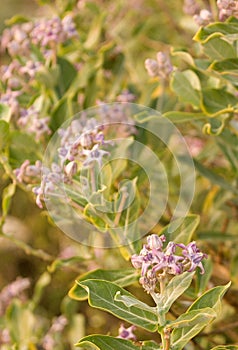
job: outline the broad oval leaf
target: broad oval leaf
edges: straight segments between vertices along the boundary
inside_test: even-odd
[[[179,97],[181,101],[189,103],[196,107],[200,106],[201,97],[199,92],[197,88],[197,84],[198,78],[196,74],[192,71],[190,71],[189,78],[187,77],[187,73],[185,72],[177,72],[179,71],[175,72],[172,78],[171,84],[173,89]],[[191,76],[194,76],[194,81],[196,81],[195,88],[191,82]]]
[[[103,310],[107,311],[115,316],[128,322],[152,332],[156,331],[158,327],[158,318],[154,311],[152,307],[152,311],[145,310],[138,306],[127,307],[123,302],[115,300],[115,295],[119,292],[123,295],[133,298],[135,297],[125,290],[114,283],[106,281],[100,280],[88,280],[80,282],[80,285],[87,291],[88,295],[88,301],[90,306]]]
[[[93,271],[84,274],[80,276],[79,277],[76,281],[74,285],[70,290],[69,292],[69,296],[73,299],[78,300],[83,300],[87,299],[88,295],[87,291],[81,286],[80,285],[81,282],[89,279],[93,279],[109,281],[116,283],[118,286],[123,287],[127,286],[132,284],[138,280],[138,272],[133,268],[128,268],[130,269],[116,270],[109,270],[97,269]]]
[[[179,317],[178,319],[170,323],[168,327],[177,327],[173,331],[171,335],[171,343],[173,350],[179,350],[183,349],[186,344],[195,336],[208,324],[216,317],[216,313],[213,309],[209,308],[202,308],[204,309],[195,310],[187,312]]]
[[[87,336],[81,339],[75,346],[85,350],[110,350],[114,349],[127,350],[139,350],[140,348],[133,344],[131,341],[119,338],[111,337],[113,336],[99,335],[96,334],[94,335]]]

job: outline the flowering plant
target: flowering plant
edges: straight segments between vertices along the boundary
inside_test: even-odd
[[[237,188],[238,155],[237,146],[237,0],[205,1],[185,0],[183,8],[178,1],[135,1],[129,2],[38,0],[44,4],[45,18],[16,16],[7,22],[1,36],[0,127],[0,186],[2,203],[0,222],[2,269],[6,271],[0,283],[5,286],[0,294],[0,345],[1,349],[58,350],[73,349],[76,342],[78,347],[90,350],[128,349],[155,350],[203,349],[236,350],[238,341],[236,329],[237,295]],[[230,286],[229,279],[233,282],[220,313],[221,300]],[[71,242],[59,232],[59,228],[78,243]],[[67,296],[71,283],[76,279],[75,283]],[[177,48],[169,51],[168,43]],[[99,310],[108,311],[102,317]],[[28,277],[15,279],[20,274]],[[50,5],[55,13],[50,15]]]

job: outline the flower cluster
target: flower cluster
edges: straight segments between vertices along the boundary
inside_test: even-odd
[[[17,180],[21,183],[26,183],[26,184],[30,183],[34,183],[39,182],[39,181],[41,174],[42,165],[41,161],[37,160],[34,165],[31,165],[29,160],[28,159],[24,161],[20,167],[20,168],[15,169],[14,172]]]
[[[42,209],[43,207],[42,200],[45,200],[45,194],[49,195],[54,194],[52,195],[61,197],[62,195],[59,189],[61,184],[65,182],[67,182],[67,180],[61,167],[55,163],[51,164],[51,169],[46,168],[42,169],[43,173],[41,178],[41,182],[39,186],[34,187],[32,190],[33,192],[36,196],[36,203],[38,207]]]
[[[65,316],[61,315],[54,320],[49,330],[44,337],[42,341],[42,349],[47,350],[53,350],[56,348],[57,344],[56,338],[57,334],[62,334],[65,328],[68,323],[68,321]]]
[[[223,21],[224,20],[231,16],[237,17],[238,19],[238,4],[237,0],[217,0],[217,4],[219,11],[219,20]]]
[[[23,292],[30,287],[30,281],[28,278],[24,278],[18,277],[16,280],[3,288],[0,294],[0,316],[2,316],[9,305],[11,303],[12,299],[16,297],[24,299]]]
[[[195,0],[184,0],[184,4],[183,9],[184,13],[189,14],[187,15],[193,16],[194,21],[198,24],[197,25],[201,26],[209,24],[213,19],[212,12],[207,9],[201,9],[197,1]]]
[[[157,77],[157,76],[164,79],[168,77],[173,70],[173,67],[168,56],[164,53],[162,52],[158,52],[157,55],[156,60],[152,59],[149,59],[149,58],[145,60],[145,67],[149,75],[149,76],[153,77]]]
[[[110,153],[104,150],[100,147],[108,143],[105,139],[103,131],[103,126],[99,124],[95,118],[92,118],[84,120],[84,115],[82,118],[73,120],[69,127],[66,129],[59,129],[58,133],[60,134],[61,140],[60,146],[58,150],[59,156],[61,159],[61,163],[63,166],[66,162],[65,169],[66,173],[70,174],[75,172],[79,164],[81,164],[86,167],[92,165],[96,161],[100,166],[102,163],[102,158]]]
[[[148,293],[154,292],[157,284],[162,276],[171,275],[176,275],[181,274],[185,271],[192,272],[198,267],[201,269],[201,273],[204,273],[204,269],[202,263],[202,259],[208,257],[199,250],[194,241],[187,245],[174,243],[170,241],[164,250],[163,245],[166,240],[164,235],[160,236],[153,234],[147,237],[147,244],[143,246],[142,250],[140,251],[139,255],[134,254],[131,258],[132,265],[137,269],[141,269],[141,275],[140,282]],[[180,255],[176,254],[176,248],[181,248],[182,250]]]
[[[35,136],[36,141],[40,141],[43,135],[50,135],[51,131],[48,125],[50,118],[48,117],[40,117],[40,112],[33,106],[32,106],[27,109],[23,108],[20,109],[20,117],[17,122],[18,126],[23,130],[30,134],[36,135]]]
[[[46,50],[54,49],[56,44],[64,43],[64,42],[73,37],[77,36],[76,28],[71,15],[66,15],[62,20],[58,17],[54,17],[50,19],[40,19],[34,22],[28,22],[21,24],[17,24],[11,27],[4,30],[1,39],[1,51],[7,50],[10,56],[18,56],[16,55],[28,56],[30,53],[30,48],[32,44],[39,46],[43,54],[47,55],[50,53]]]

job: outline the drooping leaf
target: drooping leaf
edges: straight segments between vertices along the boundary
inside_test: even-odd
[[[115,295],[119,292],[123,295],[130,297],[135,297],[133,295],[117,285],[111,282],[100,280],[88,280],[80,282],[80,285],[87,291],[88,295],[88,301],[90,306],[104,310],[110,313],[123,320],[152,332],[156,332],[158,325],[158,320],[153,308],[151,308],[151,311],[144,310],[137,306],[126,307],[124,303],[115,300]]]
[[[138,280],[138,275],[137,271],[133,268],[129,268],[131,269],[115,270],[108,270],[98,269],[84,274],[79,277],[76,281],[74,285],[69,292],[69,296],[73,299],[78,300],[83,300],[87,299],[88,295],[87,291],[82,287],[80,286],[80,282],[90,279],[104,280],[113,282],[120,286],[120,287],[124,287],[130,285]]]

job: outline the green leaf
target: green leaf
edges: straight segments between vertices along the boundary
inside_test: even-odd
[[[238,345],[221,345],[214,347],[211,349],[209,350],[238,350]]]
[[[236,58],[236,52],[233,46],[226,41],[219,37],[214,37],[204,43],[203,45],[204,49],[204,53],[209,57],[214,60],[223,60],[227,58]]]
[[[91,26],[86,42],[84,43],[84,47],[87,49],[91,49],[97,44],[100,39],[101,34],[103,26],[105,19],[106,18],[105,13],[102,13],[98,16],[96,16],[94,21]]]
[[[176,327],[173,331],[171,335],[171,347],[175,350],[179,350],[183,349],[186,344],[194,337],[208,324],[217,316],[214,310],[208,307],[202,309],[190,311],[182,315],[174,321],[169,324],[169,327]]]
[[[9,122],[11,117],[11,110],[9,106],[5,104],[0,104],[0,120],[5,120],[3,121]]]
[[[227,92],[222,89],[215,89],[205,88],[207,89],[203,89],[203,96],[202,105],[203,109],[208,115],[213,116],[227,112],[231,112],[233,111],[233,107],[237,104],[237,98],[233,95]]]
[[[207,291],[203,294],[189,307],[188,311],[196,310],[208,307],[212,308],[217,314],[219,314],[221,307],[221,300],[224,295],[232,283],[230,282],[223,286],[218,286],[211,289]]]
[[[200,231],[202,232],[197,232],[196,234],[199,240],[210,241],[219,241],[223,242],[227,241],[230,242],[234,242],[238,240],[238,235],[225,232],[226,233],[219,231]]]
[[[28,159],[32,162],[37,161],[35,160],[40,159],[41,155],[40,149],[41,145],[36,143],[36,142],[32,135],[26,134],[20,131],[13,131],[10,135],[10,139],[9,154],[10,162],[14,168],[16,168],[20,166],[26,159]]]
[[[220,186],[222,188],[228,191],[231,191],[237,194],[238,192],[238,190],[230,184],[223,178],[214,172],[207,168],[202,165],[201,163],[194,159],[194,164],[196,168],[197,171],[203,176],[207,178],[211,181],[212,184],[216,184]]]
[[[4,218],[8,213],[10,208],[12,198],[15,193],[16,189],[16,185],[15,183],[11,183],[5,188],[4,188],[2,196],[2,213]]]
[[[186,245],[190,242],[193,234],[197,227],[199,223],[200,219],[198,215],[189,215],[184,218],[180,218],[175,220],[168,225],[163,228],[160,232],[160,235],[165,235],[166,239],[166,240],[167,245],[169,241],[172,241],[176,243],[182,243]]]
[[[231,19],[223,23],[221,22],[215,22],[205,27],[201,27],[199,31],[196,34],[193,39],[202,43],[207,41],[210,38],[215,35],[216,36],[223,34],[222,35],[226,36],[234,34],[236,35],[238,31],[238,24],[237,20]]]
[[[87,291],[88,295],[88,301],[90,306],[103,310],[107,311],[115,316],[128,322],[152,332],[156,331],[158,327],[158,321],[157,316],[154,312],[146,311],[137,306],[126,307],[123,303],[115,300],[115,295],[119,292],[123,295],[134,298],[134,296],[122,288],[115,284],[111,282],[100,280],[88,280],[80,282],[80,285]]]
[[[170,111],[163,114],[163,116],[167,118],[172,122],[175,123],[194,122],[194,121],[203,119],[208,117],[203,113],[194,113],[175,111]]]
[[[180,72],[176,71],[173,75],[172,77],[171,84],[172,88],[179,97],[181,101],[186,102],[191,104],[195,107],[199,107],[201,98],[200,94],[198,90],[198,78],[196,74],[192,71],[190,71]],[[189,76],[188,73],[189,72]]]
[[[122,302],[125,306],[129,307],[134,306],[136,306],[143,310],[155,313],[156,315],[156,307],[153,307],[149,306],[143,302],[134,297],[135,296],[122,295],[120,291],[118,291],[115,296],[114,299],[117,301]]]
[[[131,342],[131,341],[110,336],[102,335],[91,335],[83,338],[78,342],[75,346],[85,350],[113,350],[117,349],[124,350],[138,350],[140,349]]]
[[[50,127],[53,131],[54,132],[58,129],[67,118],[73,116],[70,116],[69,107],[69,103],[68,99],[64,98],[62,98],[56,105],[52,113],[52,115],[50,123]]]
[[[228,74],[226,73],[233,74],[236,76],[238,75],[238,58],[230,58],[228,59],[224,59],[217,62],[214,62],[209,68],[214,70],[222,74]]]
[[[6,121],[2,120],[0,120],[0,150],[1,150],[7,147],[9,140],[9,125]]]
[[[176,276],[171,279],[166,287],[164,292],[163,295],[159,295],[158,298],[158,303],[159,313],[162,314],[166,314],[169,310],[172,305],[178,298],[180,296],[187,290],[191,283],[195,272],[194,273],[188,272],[184,272],[183,274],[179,275]]]
[[[47,267],[47,269],[50,273],[54,273],[57,270],[62,267],[72,266],[75,263],[81,262],[81,263],[85,261],[86,259],[82,257],[78,256],[73,256],[73,257],[65,259],[55,259],[51,265]]]
[[[77,71],[73,64],[66,59],[61,57],[57,57],[57,64],[58,64],[60,68],[59,87],[60,97],[62,97],[65,92],[66,92],[77,75]]]
[[[160,345],[157,343],[153,341],[143,341],[142,344],[142,348],[141,346],[140,350],[158,350],[160,349]]]
[[[90,279],[97,279],[114,282],[116,284],[122,287],[124,287],[132,284],[138,280],[138,275],[137,271],[133,268],[129,268],[131,269],[115,270],[108,270],[98,269],[84,274],[79,277],[76,281],[76,282],[69,292],[69,296],[73,299],[78,300],[83,300],[87,299],[88,295],[87,291],[82,287],[80,286],[80,282]]]
[[[6,20],[5,23],[8,26],[12,26],[17,24],[21,24],[24,23],[29,22],[29,19],[28,18],[21,15],[16,15],[11,18]]]
[[[195,278],[196,286],[195,291],[197,295],[201,295],[206,289],[212,273],[213,269],[213,264],[211,258],[208,257],[207,259],[204,259],[202,263],[205,271],[205,273],[201,274],[200,270],[197,270],[196,273],[196,280]]]

